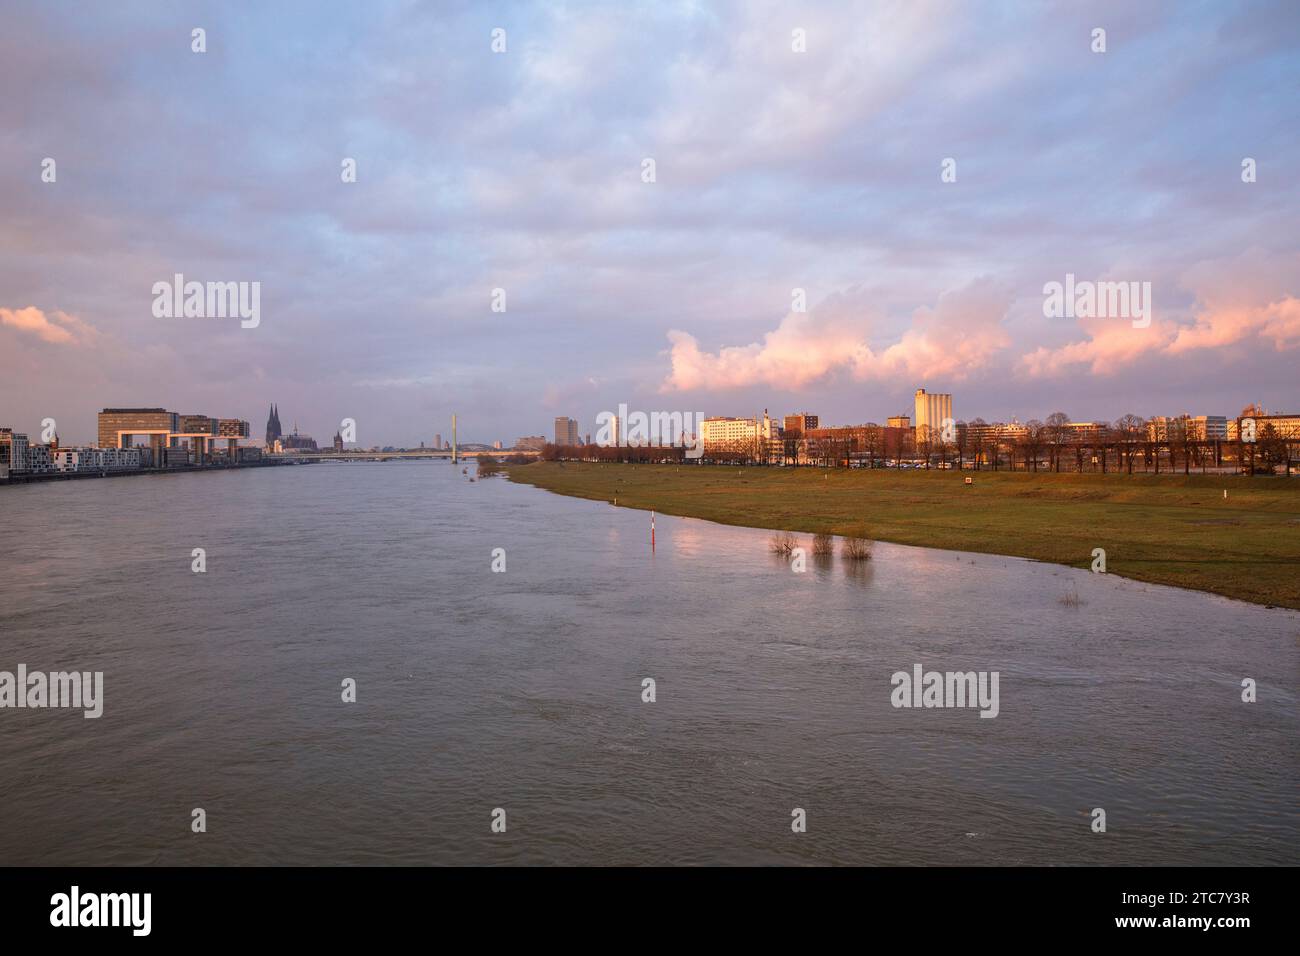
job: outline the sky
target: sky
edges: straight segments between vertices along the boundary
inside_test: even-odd
[[[54,417],[62,442],[93,441],[99,408],[136,405],[246,419],[259,437],[273,401],[284,424],[326,441],[350,417],[362,446],[431,442],[457,412],[462,442],[547,434],[560,414],[594,435],[598,412],[628,408],[726,415],[818,413],[824,424],[857,424],[911,411],[915,388],[951,393],[957,419],[1026,420],[1064,411],[1076,420],[1113,420],[1124,414],[1236,414],[1253,401],[1276,413],[1300,409],[1300,3],[719,2],[501,3],[5,2],[0,9],[0,423],[33,434]],[[259,324],[246,329],[237,318],[155,315],[155,282],[260,282]],[[1044,286],[1076,281],[1150,283],[1150,320],[1046,315]],[[344,160],[355,160],[356,182],[344,182]]]

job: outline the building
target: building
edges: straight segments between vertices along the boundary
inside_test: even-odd
[[[755,418],[717,417],[703,419],[701,438],[705,449],[750,445],[760,439],[767,440],[778,439],[782,436],[780,428],[765,410],[761,419]]]
[[[896,429],[911,429],[911,417],[907,415],[898,415],[887,418],[886,427]]]
[[[1076,443],[1092,443],[1104,440],[1109,435],[1110,427],[1107,422],[1071,422],[1064,425],[1066,441]]]
[[[555,444],[561,446],[575,446],[579,444],[578,425],[576,420],[566,417],[556,417],[554,422],[555,428]]]
[[[98,447],[102,449],[131,448],[137,437],[147,436],[152,454],[148,460],[159,466],[163,465],[165,449],[174,448],[185,440],[197,464],[206,461],[217,441],[225,440],[228,448],[233,450],[239,439],[249,436],[249,423],[239,419],[219,419],[199,414],[178,414],[162,408],[105,408],[98,415]],[[172,453],[171,458],[180,458],[179,453]]]
[[[524,450],[541,451],[545,446],[547,442],[544,436],[525,436],[517,439],[515,443],[515,448],[519,450]]]
[[[441,451],[444,447],[442,441],[442,437],[440,433],[436,433],[434,437],[434,449]]]
[[[1022,439],[1028,435],[1028,427],[1013,420],[1011,423],[973,424],[966,424],[966,443],[972,447],[991,444],[1004,444],[1013,443]]]
[[[1204,415],[1192,417],[1190,421],[1193,429],[1199,439],[1212,441],[1217,440],[1227,440],[1227,416]]]
[[[924,388],[918,388],[915,394],[914,420],[918,442],[926,440],[931,433],[938,435],[945,419],[953,419],[952,395],[944,393],[927,393]]]
[[[804,412],[785,416],[783,426],[785,432],[797,432],[804,435],[811,430],[819,428],[819,416]]]
[[[142,450],[134,447],[124,448],[67,447],[58,449],[50,454],[50,470],[61,472],[105,471],[130,470],[139,469],[142,464]]]
[[[9,471],[15,473],[28,471],[28,439],[26,434],[13,432],[11,428],[0,428],[0,465],[6,466]]]
[[[295,421],[292,435],[282,436],[279,440],[282,449],[288,451],[318,451],[318,445],[311,436],[300,434]]]
[[[27,470],[32,473],[47,473],[53,471],[52,450],[49,444],[29,444],[27,451]]]
[[[1177,417],[1163,416],[1156,416],[1147,420],[1147,435],[1149,440],[1159,442],[1183,440],[1200,441],[1223,441],[1229,439],[1229,423],[1226,416],[1193,416],[1185,413]],[[1267,416],[1256,417],[1257,422],[1262,422]]]
[[[1267,414],[1261,413],[1252,415],[1245,414],[1226,423],[1226,434],[1229,441],[1237,441],[1240,433],[1240,421],[1245,418],[1254,418],[1256,440],[1268,434],[1291,441],[1300,440],[1300,414]]]
[[[171,442],[171,437],[180,431],[179,416],[162,408],[105,408],[98,415],[98,436],[97,445],[102,448],[130,446],[136,436],[148,436],[150,445],[160,455],[160,449]]]
[[[59,472],[76,471],[81,470],[84,457],[85,449],[69,448],[61,448],[52,455],[52,469]]]
[[[282,430],[278,414],[278,410],[274,403],[272,404],[268,418],[266,430],[265,445],[269,448],[273,447],[276,441],[282,437]]]
[[[344,443],[341,435],[337,430],[333,440],[333,448],[335,452],[342,452],[344,449]],[[421,443],[421,447],[423,447],[423,443]]]

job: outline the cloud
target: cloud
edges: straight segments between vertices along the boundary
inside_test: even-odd
[[[1128,319],[1078,320],[1087,337],[1058,347],[1041,346],[1021,358],[1020,367],[1032,377],[1048,377],[1085,364],[1094,374],[1111,375],[1151,353],[1180,359],[1197,350],[1217,349],[1241,343],[1253,343],[1263,352],[1277,353],[1300,347],[1300,299],[1285,288],[1294,283],[1295,256],[1268,257],[1253,251],[1234,257],[1203,261],[1183,276],[1181,284],[1196,291],[1190,313],[1156,320],[1146,329],[1134,329]]]
[[[1292,296],[1287,297],[1260,307],[1225,308],[1199,315],[1194,326],[1181,328],[1166,350],[1171,354],[1178,354],[1195,349],[1220,347],[1255,337],[1279,351],[1300,346],[1300,300]]]
[[[680,330],[669,331],[671,370],[660,390],[664,392],[700,389],[735,389],[758,384],[796,391],[842,372],[859,381],[886,379],[963,379],[986,366],[1011,342],[1003,323],[1011,297],[1006,287],[983,277],[961,289],[941,295],[935,307],[917,307],[905,332],[896,341],[884,346],[872,342],[884,321],[871,294],[859,286],[827,298],[809,313],[789,312],[776,329],[764,335],[762,342],[720,348],[716,354],[702,351],[695,336]]]
[[[1134,362],[1142,355],[1165,348],[1174,334],[1174,328],[1168,323],[1155,320],[1147,328],[1134,328],[1131,319],[1124,318],[1078,319],[1080,326],[1087,335],[1086,339],[1053,348],[1042,346],[1022,356],[1019,363],[1020,368],[1033,378],[1050,377],[1067,372],[1075,366],[1088,365],[1092,374],[1109,375]]]
[[[98,336],[98,330],[76,317],[60,311],[48,314],[33,306],[18,309],[0,307],[0,325],[10,326],[52,344],[77,346],[87,344]]]

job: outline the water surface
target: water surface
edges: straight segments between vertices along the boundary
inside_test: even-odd
[[[993,864],[1297,864],[1299,613],[1016,559],[878,544],[872,562],[854,569],[838,557],[797,574],[766,550],[770,533],[659,515],[653,555],[647,514],[490,479],[473,483],[447,462],[384,462],[62,482],[0,489],[0,668],[103,670],[104,717],[87,721],[77,711],[0,710],[0,861],[11,864]],[[895,710],[889,675],[918,663],[933,669],[1000,672],[1000,716],[981,720],[976,710]],[[355,705],[341,702],[340,681],[351,676],[359,688]],[[1090,832],[1091,808],[1106,809],[1108,833]],[[190,832],[193,807],[207,810],[208,833]],[[207,549],[207,573],[190,572],[192,548]],[[1258,681],[1258,703],[1240,701],[1242,678]],[[807,810],[808,833],[791,833],[792,808]],[[507,810],[507,833],[490,832],[495,807]],[[657,702],[642,703],[642,678],[657,680]],[[493,548],[506,549],[506,573],[491,572]]]

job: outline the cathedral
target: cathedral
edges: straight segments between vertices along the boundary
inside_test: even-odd
[[[275,444],[282,436],[282,430],[276,406],[272,404],[266,428],[266,447],[273,448]]]

